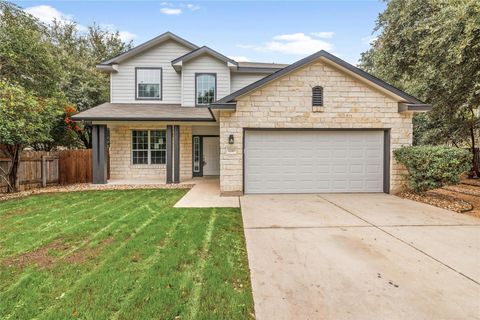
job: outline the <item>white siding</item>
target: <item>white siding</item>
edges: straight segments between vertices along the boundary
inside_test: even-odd
[[[153,48],[146,51],[123,62],[118,65],[118,72],[111,75],[111,103],[126,103],[130,102],[141,103],[157,103],[176,104],[181,103],[181,75],[174,70],[171,64],[171,61],[191,51],[190,49],[174,41],[166,41]],[[162,67],[162,100],[135,100],[135,67]]]
[[[250,84],[263,78],[269,74],[262,74],[240,73],[232,73],[231,80],[231,91],[232,93]]]
[[[224,97],[230,93],[230,71],[226,63],[210,56],[206,55],[202,55],[185,63],[182,67],[183,79],[183,101],[182,105],[187,106],[195,106],[195,73],[216,73],[217,81],[217,99]]]

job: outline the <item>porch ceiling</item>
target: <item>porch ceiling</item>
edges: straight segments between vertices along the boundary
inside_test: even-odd
[[[153,104],[117,103],[105,103],[75,115],[71,118],[74,120],[95,121],[181,121],[185,122],[192,121],[202,121],[206,122],[215,120],[214,116],[208,108],[190,107],[183,107],[179,104]]]

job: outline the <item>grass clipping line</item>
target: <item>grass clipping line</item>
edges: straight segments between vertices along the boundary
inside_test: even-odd
[[[210,218],[208,226],[206,231],[205,236],[200,254],[201,259],[199,260],[198,265],[195,269],[196,271],[193,276],[196,280],[196,284],[193,289],[193,296],[189,307],[190,311],[189,314],[188,319],[196,319],[200,306],[200,298],[202,287],[202,283],[204,270],[210,247],[214,228],[217,217],[217,211],[214,209]]]

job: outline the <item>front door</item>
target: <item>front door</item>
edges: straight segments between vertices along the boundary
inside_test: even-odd
[[[203,137],[203,175],[220,175],[220,148],[219,137]]]

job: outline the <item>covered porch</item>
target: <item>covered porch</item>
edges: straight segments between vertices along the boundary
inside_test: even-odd
[[[187,184],[195,176],[219,176],[220,172],[219,158],[220,154],[219,133],[219,128],[213,113],[207,108],[183,107],[179,105],[151,104],[117,104],[107,103],[76,115],[72,119],[87,121],[92,124],[92,144],[93,184],[144,184],[148,185],[163,184]],[[107,180],[107,167],[109,163],[110,169],[110,176]]]

